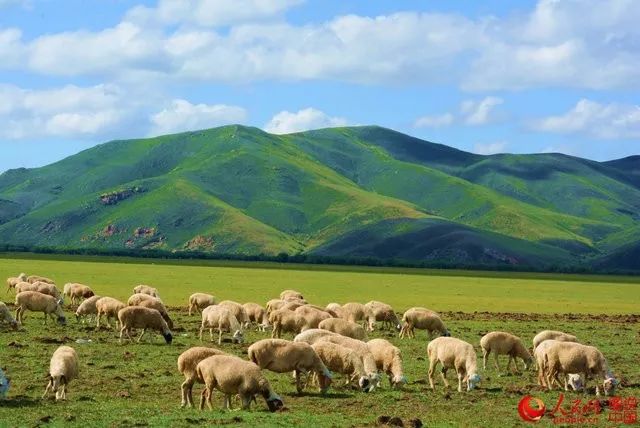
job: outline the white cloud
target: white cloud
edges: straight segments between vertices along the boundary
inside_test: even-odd
[[[548,117],[532,122],[531,127],[536,130],[547,132],[573,134],[581,134],[591,137],[602,139],[625,139],[640,138],[640,106],[611,103],[612,104],[603,104],[586,99],[581,99],[572,109],[561,115]]]
[[[481,125],[486,124],[494,120],[494,116],[492,114],[495,107],[503,103],[503,99],[493,96],[489,96],[479,101],[471,100],[463,101],[460,108],[464,118],[464,123],[471,125]]]
[[[430,128],[445,127],[453,124],[454,120],[454,115],[450,113],[446,113],[438,115],[423,116],[417,119],[414,123],[414,128]]]
[[[185,100],[179,99],[174,99],[170,106],[157,113],[153,114],[150,118],[153,125],[152,134],[157,135],[209,128],[228,124],[241,123],[246,121],[246,111],[240,107],[221,104],[214,105],[200,104],[193,104]]]
[[[307,108],[294,113],[287,111],[282,111],[276,114],[263,128],[268,132],[278,134],[283,134],[306,131],[306,130],[330,127],[336,127],[345,126],[349,123],[346,119],[338,117],[332,117],[321,111],[313,108]]]
[[[474,145],[474,152],[478,154],[485,155],[490,155],[500,153],[504,153],[508,145],[508,143],[504,141],[496,141],[498,142],[486,143],[478,143]]]

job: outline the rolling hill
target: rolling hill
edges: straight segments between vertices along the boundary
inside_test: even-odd
[[[604,269],[640,269],[640,262],[633,262],[640,236],[640,158],[634,157],[608,162],[598,162],[557,154],[480,156],[375,126],[332,128],[285,135],[272,135],[258,129],[236,125],[160,137],[104,143],[43,168],[10,170],[0,175],[0,244],[65,249],[197,251],[224,254],[309,254],[347,258],[360,257],[458,265],[506,265],[544,269],[554,266],[598,266]]]

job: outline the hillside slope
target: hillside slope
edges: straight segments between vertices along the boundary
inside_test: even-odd
[[[213,129],[138,140],[115,141],[101,145],[42,168],[10,170],[0,175],[0,243],[33,247],[161,250],[246,254],[307,253],[339,257],[361,257],[470,265],[499,264],[539,267],[579,265],[593,259],[602,260],[640,239],[640,187],[635,184],[638,165],[633,158],[602,163],[557,154],[479,156],[378,127],[333,128],[279,136],[244,126],[227,126]],[[612,256],[605,265],[608,269],[620,258]]]

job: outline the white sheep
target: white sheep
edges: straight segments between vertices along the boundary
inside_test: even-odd
[[[316,343],[326,341],[346,347],[353,350],[356,355],[362,360],[365,372],[370,381],[372,391],[374,387],[380,387],[380,376],[378,373],[378,367],[374,356],[365,342],[347,337],[337,334],[334,335],[327,335],[319,338]]]
[[[322,321],[318,324],[318,328],[321,329],[326,330],[340,334],[354,339],[363,340],[366,338],[366,333],[364,328],[360,325],[343,319],[337,318],[330,318]]]
[[[16,318],[18,323],[22,324],[25,311],[28,310],[36,312],[43,312],[44,316],[44,322],[46,325],[48,316],[55,318],[58,323],[62,325],[66,324],[66,319],[61,305],[62,301],[58,300],[51,296],[34,291],[25,291],[17,294],[15,299],[16,311]]]
[[[149,308],[137,306],[128,306],[121,309],[118,313],[118,318],[121,326],[119,342],[122,343],[122,338],[125,333],[130,340],[133,340],[130,334],[132,329],[142,328],[142,331],[137,340],[138,344],[147,330],[157,331],[161,333],[167,344],[171,344],[173,337],[171,332],[166,322],[162,317],[159,311]]]
[[[481,379],[477,372],[477,360],[475,351],[472,345],[462,340],[451,337],[439,337],[428,343],[427,350],[430,363],[428,375],[431,389],[434,390],[434,380],[433,378],[437,364],[442,364],[442,369],[441,374],[444,384],[448,388],[449,384],[446,378],[447,369],[454,369],[458,377],[458,391],[462,393],[462,385],[465,381],[467,386],[467,391],[471,391]]]
[[[5,303],[4,302],[0,302],[0,323],[5,323],[10,324],[12,328],[16,329],[20,326],[19,325],[17,321],[12,315],[9,309]]]
[[[498,358],[499,355],[508,355],[509,358],[506,369],[509,370],[513,360],[515,366],[515,370],[518,370],[517,358],[522,359],[526,371],[532,362],[533,358],[520,338],[512,334],[506,332],[494,331],[483,336],[480,341],[480,345],[483,351],[483,369],[486,370],[487,358],[493,351],[496,370],[499,372],[500,370]]]
[[[160,299],[159,293],[157,289],[148,285],[147,285],[142,284],[135,287],[134,286],[133,293],[136,294],[146,294],[157,298]]]
[[[303,389],[301,375],[311,372],[317,374],[321,392],[324,393],[329,387],[331,383],[332,375],[315,351],[309,344],[302,342],[296,342],[280,339],[263,339],[251,345],[248,349],[249,359],[260,367],[278,373],[282,373],[294,371],[297,391],[301,393]]]
[[[232,312],[236,318],[244,327],[248,326],[249,320],[248,316],[242,304],[234,301],[228,300],[224,300],[220,302],[219,301],[218,305],[224,306],[229,308]]]
[[[579,342],[576,336],[561,331],[549,330],[544,330],[537,334],[533,339],[533,350],[535,350],[539,344],[546,340],[555,340],[569,342]]]
[[[251,302],[243,303],[243,306],[250,322],[255,323],[259,330],[264,331],[269,327],[268,317],[266,309],[260,305],[256,303]]]
[[[376,322],[382,322],[382,328],[388,328],[395,329],[399,331],[401,328],[400,322],[395,312],[391,306],[385,303],[377,301],[370,301],[364,305],[373,315],[373,320],[376,321],[368,326],[369,331],[373,331]]]
[[[75,313],[77,322],[84,321],[84,317],[93,315],[96,316],[97,314],[97,309],[96,305],[97,301],[102,297],[94,295],[84,300],[78,307]]]
[[[201,312],[205,308],[209,306],[217,304],[217,299],[213,295],[202,293],[193,293],[189,298],[189,307],[188,305],[189,316],[191,316],[193,312]]]
[[[283,332],[287,332],[295,334],[300,332],[305,324],[305,320],[304,317],[292,311],[283,308],[272,312],[269,316],[268,321],[273,326],[271,338],[280,338]]]
[[[213,341],[213,329],[218,329],[219,334],[218,341],[218,345],[221,345],[222,341],[222,334],[224,331],[228,331],[232,333],[232,339],[234,343],[243,343],[244,340],[242,324],[237,319],[233,312],[229,307],[220,305],[210,305],[202,311],[202,320],[199,335],[201,342],[204,329],[209,328],[211,340]]]
[[[63,289],[63,294],[70,298],[72,304],[79,304],[82,299],[86,299],[94,296],[95,294],[92,289],[88,286],[83,284],[77,283],[66,283]]]
[[[280,293],[280,299],[285,301],[290,300],[304,300],[304,299],[303,295],[299,292],[295,290],[285,290]]]
[[[45,277],[37,275],[32,275],[27,277],[26,282],[32,283],[41,282],[52,284],[56,283],[51,279],[46,277]]]
[[[205,389],[201,397],[200,409],[204,409],[204,403],[207,402],[209,408],[212,409],[211,400],[213,389],[217,389],[225,395],[224,410],[230,410],[232,396],[239,395],[243,410],[250,410],[251,401],[255,399],[255,395],[261,395],[265,400],[269,410],[273,413],[284,405],[279,395],[275,393],[257,365],[253,363],[231,355],[215,355],[205,359],[198,364],[196,368],[198,379],[205,384]]]
[[[118,312],[123,308],[127,306],[124,303],[114,298],[110,297],[103,297],[99,299],[95,303],[97,312],[96,317],[96,328],[100,328],[100,321],[102,316],[104,315],[106,319],[107,328],[111,328],[110,321],[111,318],[115,318],[116,322],[116,330],[118,327]]]
[[[199,346],[197,347],[193,347],[184,352],[178,357],[177,364],[179,372],[185,376],[185,380],[181,386],[181,407],[193,407],[193,401],[192,394],[193,386],[198,379],[196,371],[197,365],[203,360],[214,355],[226,355],[226,352],[213,348]]]
[[[54,352],[50,361],[49,380],[42,398],[44,399],[49,392],[54,392],[56,400],[66,400],[66,395],[69,383],[74,379],[78,377],[79,371],[79,366],[77,353],[73,348],[66,346],[61,346]]]
[[[128,306],[138,306],[150,308],[155,309],[159,311],[163,318],[167,323],[170,329],[173,329],[173,322],[169,315],[167,310],[165,306],[160,299],[154,297],[149,295],[138,293],[131,296],[127,302]]]
[[[430,339],[432,337],[434,332],[438,332],[443,336],[447,337],[451,335],[439,315],[435,312],[424,308],[413,307],[405,312],[402,319],[403,323],[400,333],[400,338],[406,337],[415,338],[414,328],[427,330]]]
[[[339,334],[332,332],[328,330],[318,329],[308,329],[296,335],[293,342],[304,342],[312,345],[318,341],[322,338],[328,336],[338,336]]]
[[[547,387],[546,375],[547,371],[546,362],[546,351],[557,341],[553,340],[546,340],[538,344],[534,351],[534,355],[538,371],[537,380],[539,386]],[[580,374],[574,373],[565,374],[565,390],[568,390],[568,385],[575,391],[582,390],[584,386]]]
[[[595,347],[573,342],[559,341],[555,340],[547,349],[544,356],[547,386],[549,390],[552,390],[553,380],[559,383],[558,375],[573,373],[581,374],[583,378],[583,384],[586,390],[587,381],[594,376],[601,379],[605,395],[614,395],[616,387],[619,383],[612,373],[603,354]],[[600,395],[600,389],[598,383],[596,383],[596,395]]]
[[[363,361],[352,349],[327,341],[320,341],[311,345],[325,365],[330,371],[342,374],[347,375],[347,380],[346,384],[350,384],[353,379],[357,378],[359,387],[365,392],[369,392],[372,387],[370,380],[365,371]]]
[[[387,374],[390,384],[394,388],[401,388],[408,382],[403,372],[403,366],[402,355],[400,349],[389,342],[388,340],[378,338],[370,340],[366,343],[375,360],[378,370],[386,374]]]
[[[10,277],[6,280],[8,288],[7,289],[7,294],[10,290],[14,289],[17,284],[21,282],[27,282],[27,275],[24,273],[19,273],[21,274],[17,276],[19,277]]]

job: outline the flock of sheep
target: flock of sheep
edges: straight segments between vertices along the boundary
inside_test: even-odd
[[[259,331],[271,330],[271,337],[252,343],[248,349],[248,360],[211,347],[192,347],[178,356],[177,367],[186,379],[181,386],[182,406],[193,406],[192,390],[195,383],[205,384],[200,401],[201,410],[207,404],[210,409],[213,390],[224,393],[224,408],[230,408],[232,397],[238,395],[243,409],[249,409],[256,396],[262,396],[271,412],[283,406],[281,397],[274,391],[262,372],[293,373],[298,393],[312,384],[324,392],[330,387],[335,372],[344,375],[348,384],[355,383],[365,393],[382,386],[381,374],[387,375],[391,388],[401,388],[405,383],[401,350],[385,339],[378,338],[366,341],[367,332],[374,330],[380,321],[383,328],[398,329],[400,337],[415,338],[415,329],[426,330],[430,337],[440,335],[427,344],[429,363],[428,375],[430,386],[434,390],[434,374],[439,364],[443,382],[448,388],[447,371],[452,369],[458,376],[458,391],[473,390],[480,380],[476,352],[472,344],[451,336],[439,314],[424,307],[409,308],[399,320],[392,307],[382,302],[330,304],[325,307],[309,304],[301,293],[286,289],[264,307],[255,303],[242,304],[228,300],[219,301],[212,295],[201,293],[191,295],[188,302],[189,315],[201,313],[200,340],[207,329],[213,342],[215,330],[218,334],[217,343],[221,346],[223,334],[229,334],[234,343],[244,342],[244,331],[252,325]],[[92,316],[98,328],[103,318],[110,329],[112,319],[120,332],[120,342],[135,330],[140,330],[139,343],[145,332],[159,332],[171,345],[173,322],[156,289],[146,285],[136,286],[126,304],[114,298],[97,296],[88,286],[75,283],[66,284],[61,294],[52,280],[40,276],[21,275],[7,279],[8,291],[15,290],[16,314],[14,318],[6,305],[0,301],[0,321],[17,328],[24,322],[26,311],[43,312],[45,324],[49,316],[61,324],[66,323],[63,307],[63,295],[79,305],[75,313],[78,322]],[[489,354],[494,353],[496,367],[499,371],[498,355],[508,355],[507,370],[521,358],[526,369],[535,362],[538,370],[538,383],[550,389],[556,384],[561,386],[560,375],[564,375],[564,388],[584,389],[589,378],[597,378],[596,395],[600,395],[600,384],[606,395],[614,394],[617,383],[603,355],[597,348],[580,344],[575,336],[557,331],[545,330],[536,335],[533,341],[533,356],[518,336],[503,332],[490,332],[480,339],[485,370]],[[50,360],[49,380],[44,396],[53,391],[57,399],[66,399],[67,384],[78,376],[78,355],[72,347],[60,346]],[[8,388],[8,381],[0,370],[0,397]],[[284,332],[296,335],[292,341],[280,338]]]

